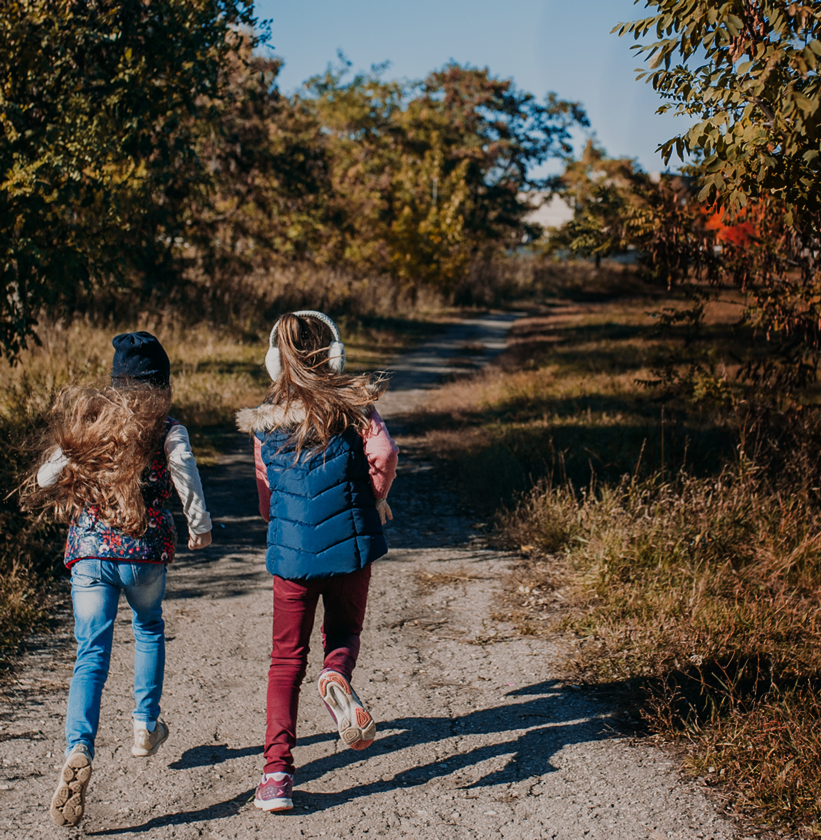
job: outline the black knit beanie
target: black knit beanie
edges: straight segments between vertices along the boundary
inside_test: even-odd
[[[112,343],[115,350],[111,375],[112,385],[116,387],[126,384],[146,384],[165,389],[170,388],[170,364],[169,359],[159,340],[147,331],[120,334],[114,337]]]

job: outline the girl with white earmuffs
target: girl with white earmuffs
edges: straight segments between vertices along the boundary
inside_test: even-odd
[[[388,551],[382,525],[393,516],[386,499],[397,468],[398,451],[374,405],[387,386],[384,377],[344,374],[345,353],[337,327],[329,317],[317,311],[299,311],[282,316],[273,327],[265,362],[273,383],[262,405],[237,413],[239,430],[253,434],[260,513],[268,522],[266,567],[273,576],[273,644],[268,680],[264,771],[255,793],[255,806],[269,812],[291,809],[299,690],[306,671],[310,637],[319,596],[323,599],[324,666],[318,678],[318,691],[335,721],[343,744],[360,751],[372,744],[377,726],[351,686],[351,675],[358,657],[372,562]]]

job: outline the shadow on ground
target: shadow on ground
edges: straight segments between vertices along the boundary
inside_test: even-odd
[[[304,785],[329,774],[337,774],[340,780],[352,777],[345,770],[349,765],[421,744],[433,745],[457,737],[465,739],[464,753],[457,742],[450,754],[396,773],[392,778],[385,778],[332,793],[294,792],[294,802],[298,809],[315,812],[393,789],[421,786],[432,780],[454,775],[454,789],[471,789],[507,784],[554,771],[550,758],[567,745],[593,742],[620,736],[610,716],[581,717],[578,692],[551,680],[516,689],[503,696],[510,698],[522,698],[522,702],[501,704],[493,708],[478,710],[460,718],[411,716],[380,722],[382,732],[367,753],[345,750],[309,763],[298,770],[297,785]],[[98,832],[89,832],[89,837],[124,833],[143,834],[164,826],[215,820],[233,816],[253,799],[253,788],[229,799],[200,809],[153,817],[142,825],[113,828]],[[261,752],[261,747],[230,748],[224,745],[208,745],[187,750],[169,769],[177,770],[216,765],[229,760]],[[492,760],[494,764],[506,756],[504,766],[468,781],[459,776],[476,776],[479,765]],[[477,749],[470,749],[470,736],[500,735],[500,740]],[[301,745],[336,739],[336,733],[324,733],[300,740]]]

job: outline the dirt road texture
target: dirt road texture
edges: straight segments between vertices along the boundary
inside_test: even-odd
[[[70,615],[57,633],[33,640],[3,687],[0,708],[0,836],[24,840],[83,837],[153,838],[460,838],[642,840],[728,840],[738,836],[694,782],[683,779],[672,759],[648,743],[620,734],[610,710],[555,678],[558,642],[519,637],[492,616],[494,603],[513,558],[486,547],[470,519],[459,513],[447,484],[422,454],[406,444],[391,499],[395,520],[388,532],[390,554],[375,565],[361,655],[353,683],[379,723],[377,741],[364,753],[344,749],[315,688],[322,650],[316,631],[301,702],[293,812],[266,814],[253,807],[253,792],[260,775],[272,603],[271,580],[264,567],[265,528],[258,515],[250,443],[238,437],[236,449],[202,474],[215,525],[214,546],[196,556],[183,548],[169,572],[165,610],[168,644],[163,713],[172,735],[156,755],[142,760],[130,756],[133,646],[128,609],[122,599],[85,817],[77,828],[58,828],[49,821],[49,803],[62,762],[64,712],[73,659]],[[393,363],[394,379],[379,407],[402,448],[403,417],[421,406],[442,377],[484,364],[502,349],[515,314],[491,314],[454,325]]]

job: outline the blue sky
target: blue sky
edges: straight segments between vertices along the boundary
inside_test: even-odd
[[[341,49],[353,63],[353,70],[368,70],[372,64],[391,61],[388,77],[419,79],[451,60],[489,69],[495,76],[513,79],[518,87],[541,98],[551,89],[564,98],[583,102],[598,140],[611,157],[632,156],[649,172],[663,169],[661,158],[655,151],[659,143],[685,130],[687,123],[670,115],[655,115],[660,100],[649,85],[634,80],[640,61],[630,49],[633,40],[609,34],[616,23],[643,17],[644,3],[626,0],[474,0],[256,0],[257,17],[272,19],[271,40],[275,53],[286,62],[279,81],[283,91],[292,92],[307,78],[323,71]]]

